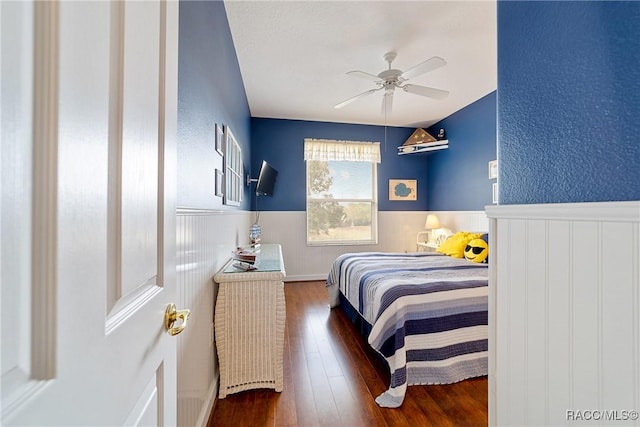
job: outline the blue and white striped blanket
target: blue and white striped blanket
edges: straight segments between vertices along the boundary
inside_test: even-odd
[[[488,374],[488,270],[486,265],[433,253],[384,253],[364,252],[340,255],[334,262],[327,281],[331,307],[339,306],[339,293],[343,294],[351,304],[372,327],[368,343],[388,361],[391,374],[390,388],[375,400],[382,407],[397,407],[402,404],[408,385],[423,384],[446,384]]]

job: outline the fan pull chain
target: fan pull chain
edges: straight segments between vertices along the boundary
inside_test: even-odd
[[[385,107],[384,129],[384,151],[386,154],[387,150],[387,111]]]

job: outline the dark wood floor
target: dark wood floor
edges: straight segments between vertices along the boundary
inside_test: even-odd
[[[389,382],[388,368],[362,338],[340,309],[330,310],[324,282],[293,282],[285,284],[287,319],[285,333],[284,366],[284,389],[280,394],[270,390],[257,390],[241,392],[217,400],[208,423],[208,427],[217,426],[409,426],[487,426],[487,377],[463,381],[457,384],[437,386],[410,386],[402,407],[395,409],[379,408],[373,399],[387,389]]]

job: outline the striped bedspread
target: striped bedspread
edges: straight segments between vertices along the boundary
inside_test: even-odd
[[[486,264],[473,263],[464,259],[457,259],[435,253],[383,253],[366,252],[343,254],[335,260],[327,281],[331,306],[337,307],[340,292],[372,327],[368,343],[388,361],[391,374],[390,388],[375,400],[381,407],[397,407],[402,404],[408,385],[453,383],[469,378],[486,375],[488,370],[488,270]]]

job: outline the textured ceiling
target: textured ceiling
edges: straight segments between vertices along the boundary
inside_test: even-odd
[[[497,76],[496,41],[496,1],[409,1],[236,1],[224,1],[252,117],[260,117],[415,127],[426,127],[448,116],[496,89]],[[392,115],[385,117],[381,112],[383,91],[379,91],[337,110],[333,105],[377,86],[374,82],[348,75],[347,71],[360,70],[376,75],[389,67],[382,57],[389,50],[398,53],[391,67],[404,71],[433,56],[440,56],[448,62],[446,66],[414,78],[409,83],[448,90],[450,94],[445,100],[435,100],[395,89]]]

